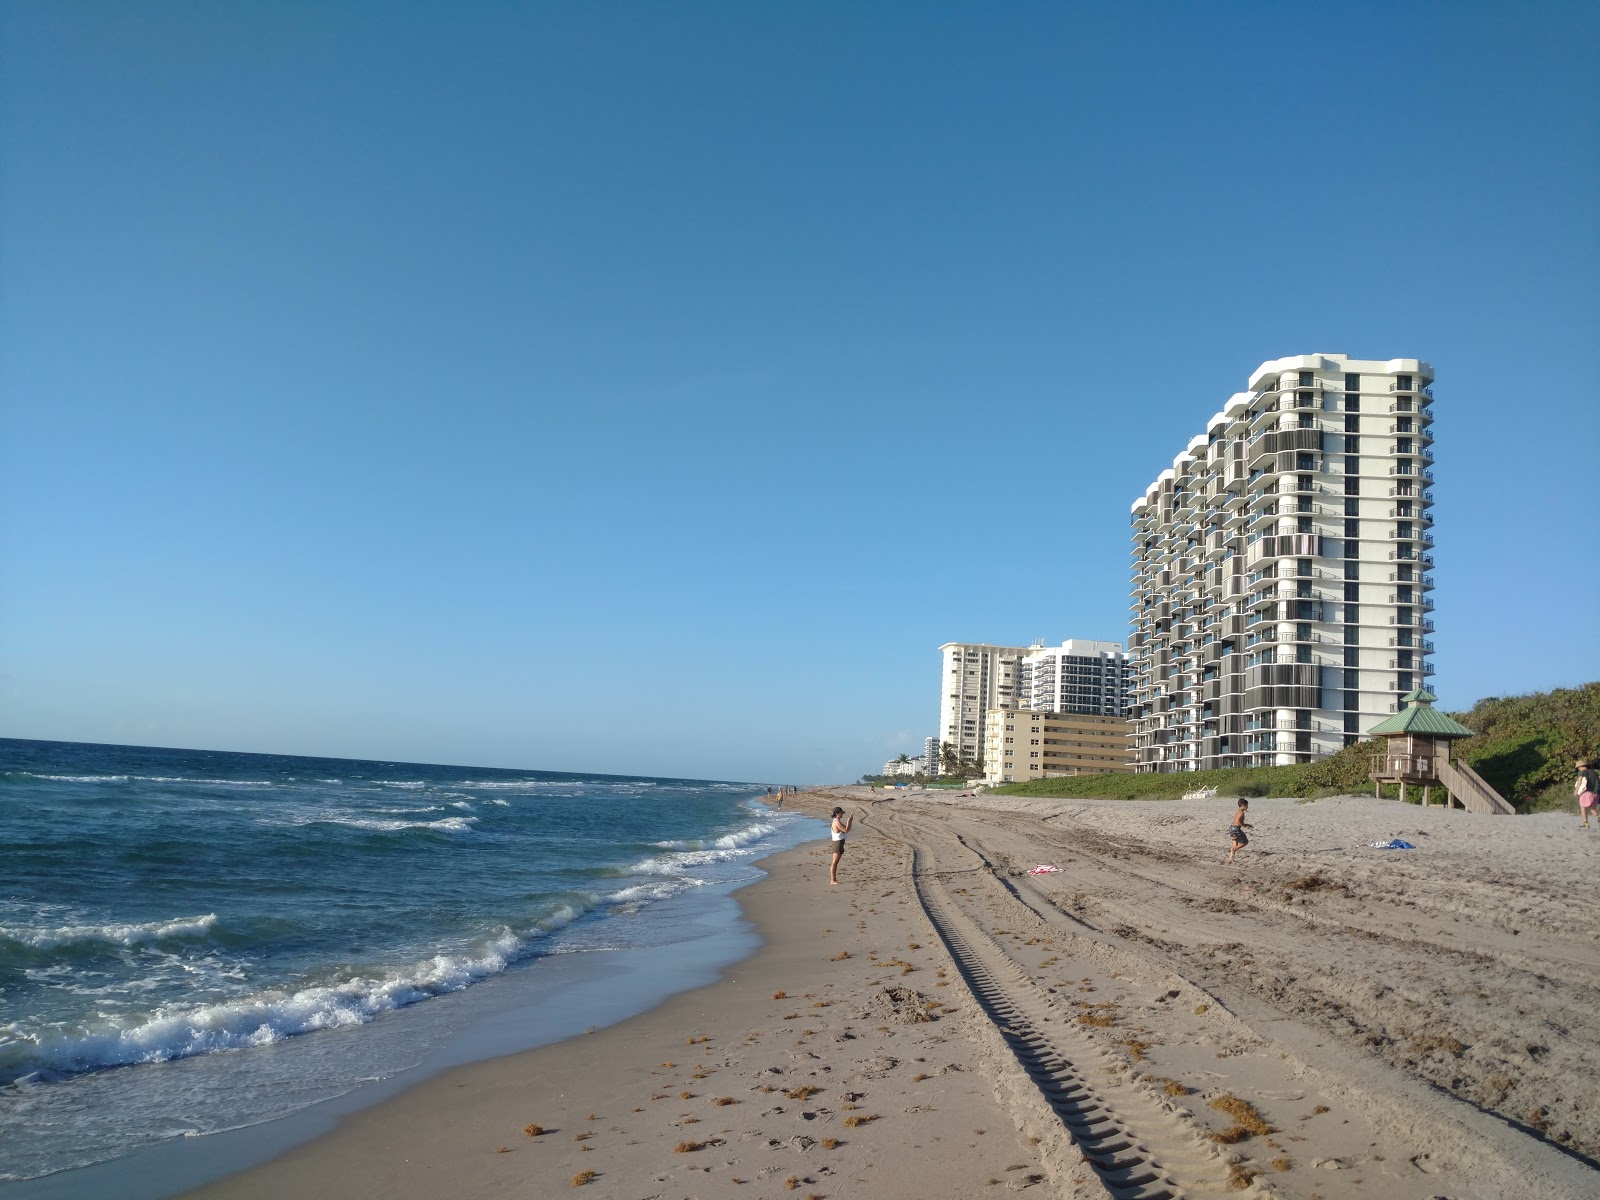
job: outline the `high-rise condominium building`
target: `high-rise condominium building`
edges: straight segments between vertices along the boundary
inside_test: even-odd
[[[1165,771],[1302,762],[1334,752],[1394,711],[1398,699],[1432,675],[1432,368],[1418,359],[1352,360],[1341,354],[1312,354],[1266,362],[1133,505],[1131,707],[1139,771]]]
[[[939,647],[942,655],[939,734],[942,743],[952,746],[959,760],[981,761],[984,713],[1004,701],[1016,701],[1021,661],[1030,649],[986,644],[947,643]]]
[[[1121,643],[1070,638],[1059,646],[1030,648],[1022,659],[1019,680],[1019,701],[1022,706],[1034,710],[1075,714],[1125,717],[1127,701],[1127,658]]]

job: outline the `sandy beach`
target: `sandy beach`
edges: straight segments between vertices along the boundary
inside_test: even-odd
[[[824,842],[767,859],[768,877],[739,895],[764,944],[720,980],[618,1025],[551,1046],[456,1069],[348,1118],[328,1136],[189,1195],[218,1198],[592,1195],[598,1197],[968,1197],[1012,1191],[1059,1197],[1163,1197],[1234,1194],[1297,1197],[1586,1197],[1600,1193],[1600,934],[1585,902],[1600,867],[1600,839],[1566,816],[1484,817],[1357,797],[1252,801],[1253,841],[1231,868],[1223,863],[1230,801],[1080,802],[841,788],[797,797],[806,808],[860,810],[836,889],[828,887]],[[1393,836],[1417,845],[1410,852],[1371,848]]]

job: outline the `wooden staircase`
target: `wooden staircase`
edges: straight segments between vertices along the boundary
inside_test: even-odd
[[[1451,795],[1469,811],[1497,815],[1514,815],[1515,808],[1502,797],[1467,763],[1440,758],[1435,764],[1437,777]]]

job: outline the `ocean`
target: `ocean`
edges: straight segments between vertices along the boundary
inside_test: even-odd
[[[455,1054],[474,1025],[515,1026],[481,1047],[499,1053],[574,1032],[571,997],[594,992],[601,972],[609,1002],[585,1009],[613,1020],[631,1008],[615,991],[638,991],[636,1009],[680,983],[661,970],[662,948],[714,941],[730,928],[731,889],[758,876],[752,859],[816,835],[817,822],[766,805],[765,787],[748,784],[0,739],[0,1180],[21,1180],[119,1158],[154,1144],[259,1125]],[[716,959],[683,950],[666,961]]]

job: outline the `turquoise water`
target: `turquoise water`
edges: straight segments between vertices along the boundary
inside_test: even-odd
[[[20,1179],[111,1158],[163,1139],[206,1134],[272,1119],[416,1064],[444,1033],[426,1014],[462,1011],[448,1002],[480,984],[533,976],[545,960],[704,936],[679,900],[754,878],[753,857],[798,839],[809,822],[759,803],[766,789],[746,784],[0,740],[0,1179]]]

